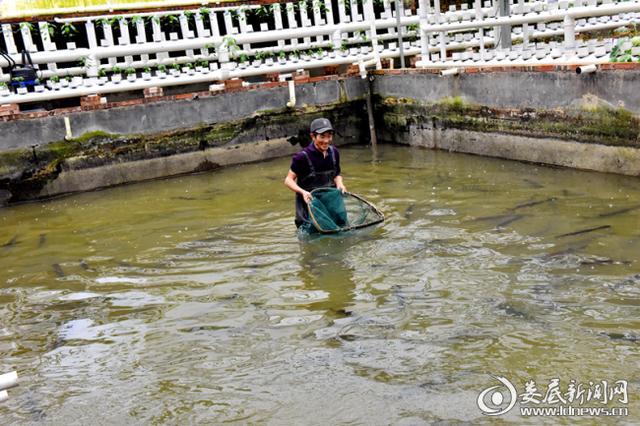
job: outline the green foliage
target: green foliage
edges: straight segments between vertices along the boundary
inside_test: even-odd
[[[152,71],[150,67],[146,66],[144,67],[143,68],[143,72],[149,74],[151,74]]]
[[[1,82],[0,83],[0,90],[6,90],[8,87],[7,83],[3,81]]]
[[[54,36],[56,31],[56,27],[54,23],[46,22],[44,24],[43,22],[42,29],[43,31],[48,32],[49,36],[52,37]]]
[[[238,59],[241,62],[239,63],[244,63],[249,61],[250,59],[249,55],[245,53],[244,53],[240,55]]]
[[[285,59],[286,57],[286,55],[284,51],[282,50],[280,50],[278,54],[278,57],[281,59]]]
[[[176,62],[174,62],[174,63],[170,65],[173,69],[178,70],[180,70],[180,64],[179,64]]]
[[[185,63],[184,66],[185,67],[189,69],[193,69],[194,68],[194,64],[189,62],[187,63]]]
[[[158,65],[157,68],[158,71],[166,73],[168,71],[166,66],[161,64],[162,65]]]
[[[143,17],[136,15],[131,18],[131,23],[135,25],[136,25],[139,23],[144,23]]]
[[[121,74],[122,72],[121,68],[117,66],[114,66],[112,69],[112,73],[115,74]]]
[[[298,49],[294,49],[290,52],[290,56],[297,58],[299,58],[301,53]]]
[[[133,67],[129,67],[124,70],[126,71],[124,71],[127,76],[133,75],[137,72],[136,71]]]
[[[59,81],[59,77],[56,75],[52,75],[54,76],[51,76],[49,80],[53,83],[58,83]]]
[[[105,77],[106,75],[106,71],[102,68],[101,67],[98,71],[98,76],[101,77]]]
[[[20,83],[25,81],[26,80],[22,77],[14,77],[12,80],[13,82]]]
[[[33,24],[32,24],[28,22],[24,22],[19,25],[20,30],[27,29],[32,33],[37,32]]]
[[[92,65],[91,64],[91,60],[90,58],[86,56],[83,56],[76,59],[77,62],[79,67],[82,68],[90,69]]]
[[[67,39],[71,39],[74,35],[78,34],[78,31],[72,23],[68,22],[61,27],[61,32]]]

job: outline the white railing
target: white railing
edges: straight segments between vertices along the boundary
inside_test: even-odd
[[[20,64],[20,56],[14,35],[17,30],[23,46],[30,52],[41,80],[49,79],[47,86],[39,86],[33,92],[23,89],[16,93],[0,90],[0,103],[20,103],[175,85],[219,81],[278,72],[282,73],[331,65],[360,64],[361,74],[368,63],[380,67],[380,59],[399,57],[397,21],[393,4],[386,0],[374,7],[373,0],[344,0],[325,3],[315,0],[306,8],[290,3],[266,5],[270,17],[257,29],[248,23],[247,13],[264,6],[245,6],[238,8],[193,9],[189,11],[134,14],[95,16],[56,20],[59,25],[84,24],[87,48],[76,48],[72,43],[60,50],[53,42],[45,22],[38,22],[40,40],[36,44],[31,26],[27,24],[2,24],[4,46],[14,60]],[[481,3],[477,0],[473,9],[456,10],[455,5],[447,13],[440,13],[439,0],[421,0],[418,17],[401,8],[401,38],[406,56],[422,55],[416,66],[426,68],[473,67],[497,65],[588,64],[606,62],[616,40],[576,42],[575,34],[615,28],[629,24],[639,15],[640,1],[613,3],[608,0],[598,6],[595,0],[575,0],[579,5],[570,5],[568,1],[528,2],[521,0],[511,6],[511,17],[498,16],[498,1]],[[205,64],[209,66],[163,74],[136,76],[147,67]],[[0,57],[0,82],[10,82],[9,63]],[[170,14],[177,20],[175,30],[164,30],[159,20]],[[509,32],[516,45],[499,47],[500,30]],[[132,81],[118,82],[118,68],[132,72]],[[314,49],[313,57],[297,59],[296,52]],[[563,39],[533,43],[532,39]],[[51,79],[54,75],[63,81],[54,84]],[[128,21],[136,21],[131,32]],[[114,26],[121,36],[114,38]],[[111,81],[100,74],[112,74]],[[345,6],[345,1],[350,1],[350,11]],[[65,77],[75,76],[68,84]]]

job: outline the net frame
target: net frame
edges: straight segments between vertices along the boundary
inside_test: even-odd
[[[386,216],[372,203],[361,197],[355,194],[345,191],[343,196],[351,196],[363,203],[363,205],[368,206],[374,214],[379,217],[375,220],[364,223],[341,228],[337,229],[323,230],[314,216],[311,206],[311,201],[307,206],[309,217],[318,231],[323,234],[333,234],[367,227],[375,225],[384,221]],[[313,196],[316,192],[324,192],[328,190],[334,190],[339,191],[338,189],[334,188],[323,187],[314,189],[309,193]]]

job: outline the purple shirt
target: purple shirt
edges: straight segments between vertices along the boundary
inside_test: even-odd
[[[333,169],[333,162],[328,151],[326,157],[323,157],[323,153],[318,150],[312,142],[308,147],[307,147],[302,150],[307,152],[316,172],[325,172]],[[302,151],[294,155],[291,166],[291,170],[296,174],[298,183],[299,183],[310,174],[310,168],[306,157]],[[337,149],[331,145],[329,149],[333,151],[333,161],[335,161],[336,169],[336,176],[341,175],[340,160],[340,156]]]

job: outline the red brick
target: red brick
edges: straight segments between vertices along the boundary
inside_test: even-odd
[[[0,116],[7,116],[15,114],[19,114],[19,108],[18,104],[13,103],[15,104],[8,104],[0,105]]]
[[[231,80],[227,80],[224,82],[225,86],[225,90],[227,90],[235,88],[241,88],[242,86],[242,79],[229,79]]]
[[[325,77],[313,77],[315,78],[311,78],[310,77],[309,82],[316,82],[325,81],[324,78]]]
[[[479,72],[479,68],[466,68],[465,71],[467,73],[477,73]]]
[[[307,78],[294,78],[293,80],[295,84],[308,83],[309,81],[309,79]]]
[[[360,70],[358,65],[348,65],[347,68],[347,74],[359,74]]]
[[[323,74],[324,76],[333,75],[337,75],[339,72],[339,67],[337,66],[324,66],[323,69]]]
[[[277,82],[281,73],[279,72],[275,72],[266,74],[267,81],[273,82]]]
[[[615,63],[614,65],[614,69],[633,69],[635,68],[635,64],[633,63]]]

